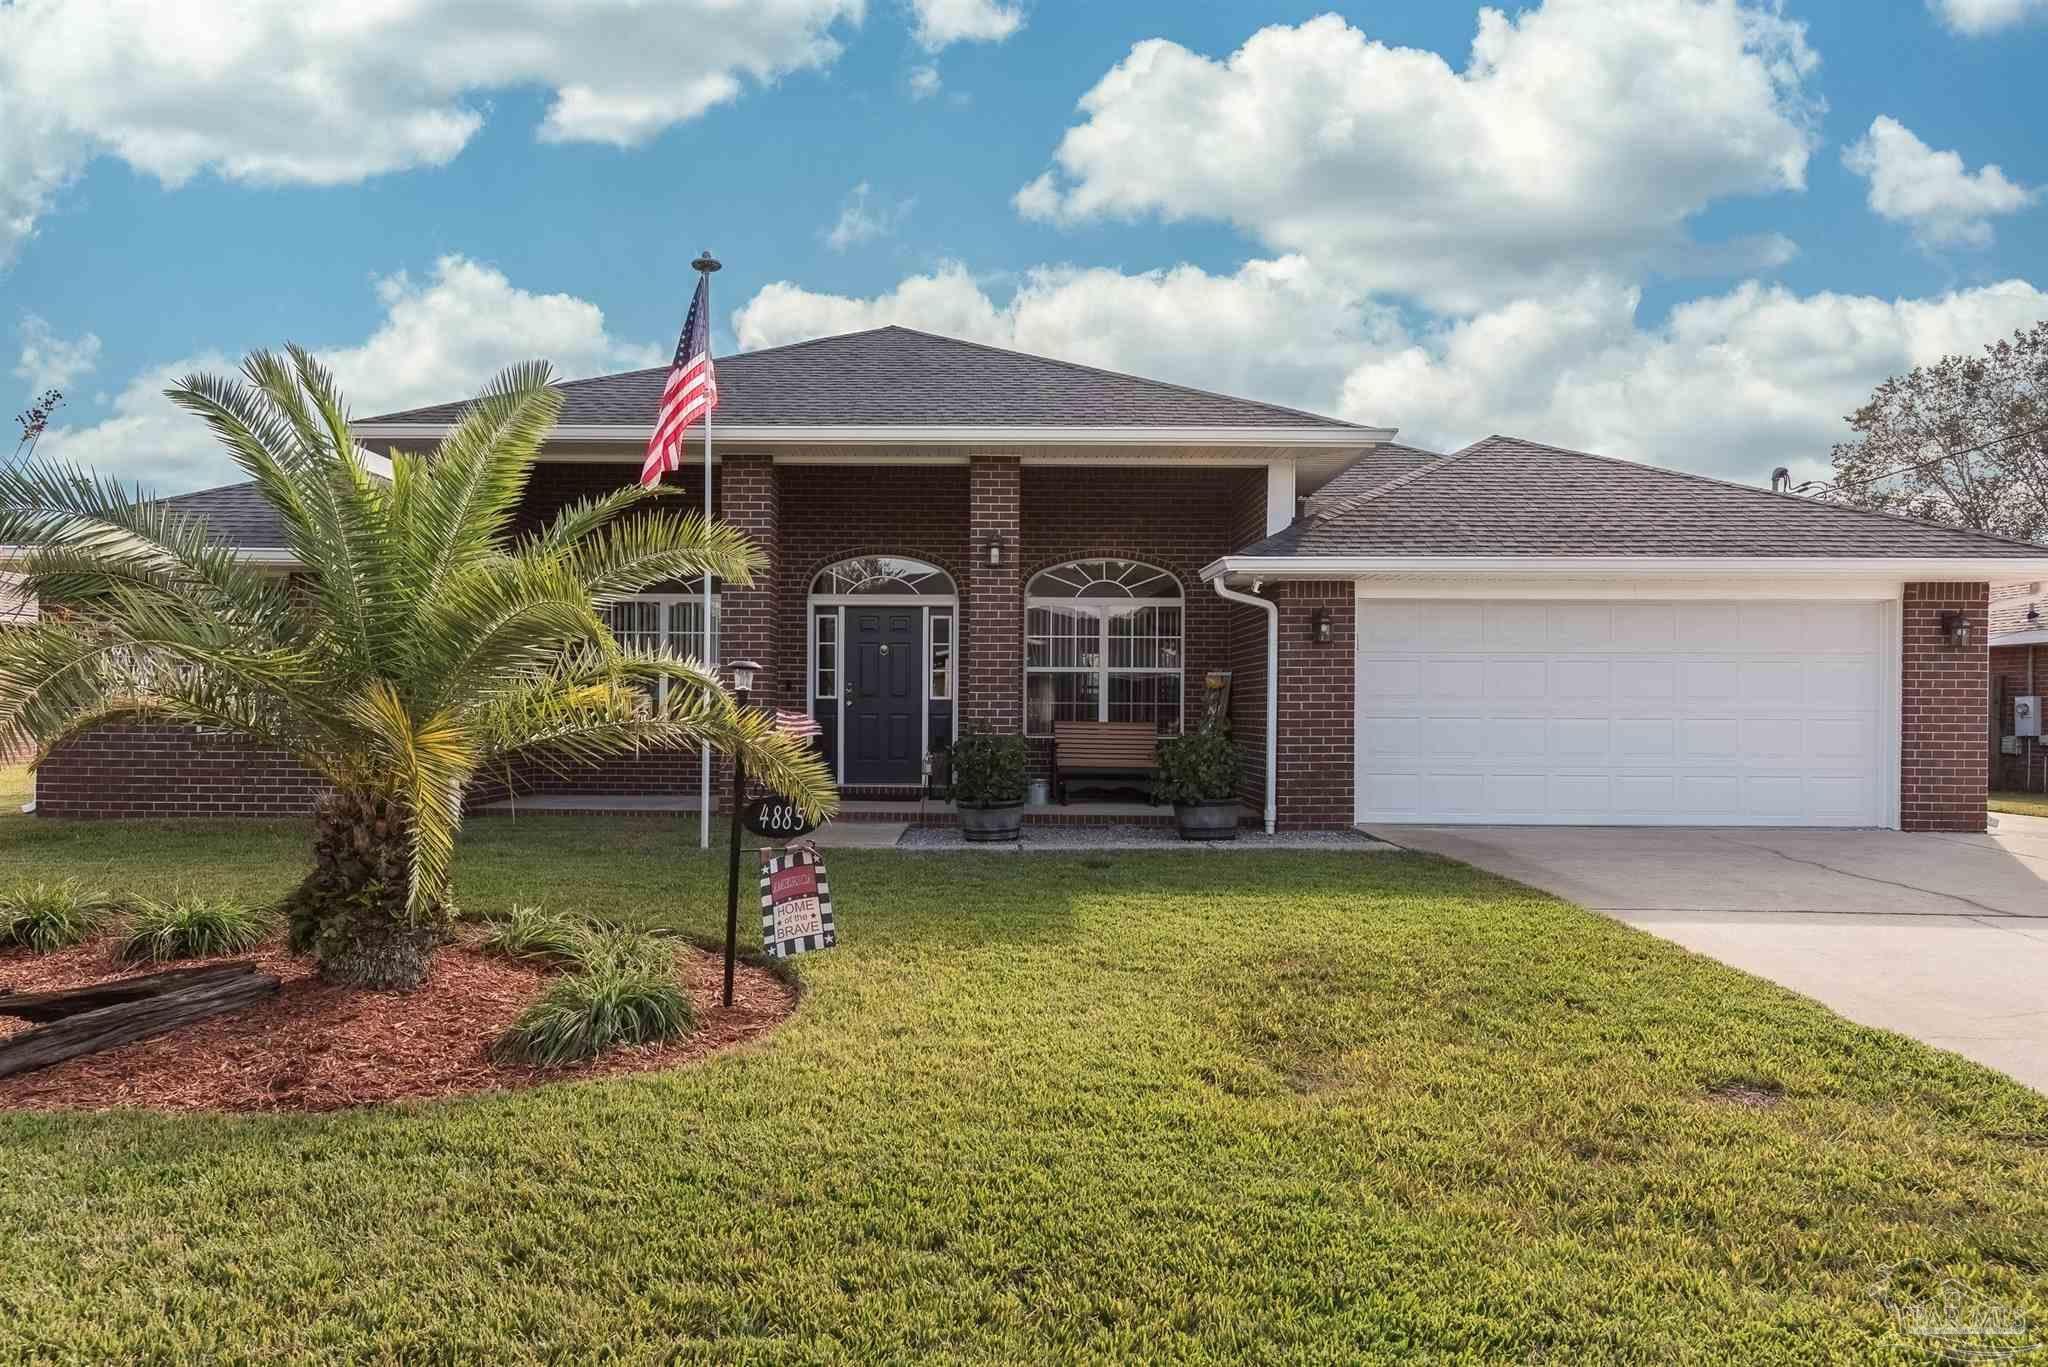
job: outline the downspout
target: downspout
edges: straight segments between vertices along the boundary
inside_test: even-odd
[[[1277,711],[1279,620],[1277,603],[1255,596],[1262,581],[1254,580],[1251,594],[1228,588],[1220,576],[1211,582],[1217,594],[1226,600],[1263,609],[1267,619],[1267,646],[1265,698],[1266,730],[1264,829],[1267,836],[1275,833],[1277,778]]]

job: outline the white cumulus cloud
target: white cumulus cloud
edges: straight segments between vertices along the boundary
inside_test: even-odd
[[[1021,5],[1003,3],[999,0],[911,0],[915,38],[926,51],[936,52],[956,42],[971,41],[1001,42],[1020,30],[1025,20]]]
[[[843,251],[855,245],[893,234],[913,207],[911,199],[892,201],[874,196],[869,184],[863,180],[850,191],[834,224],[824,235],[828,246],[837,251]]]
[[[1989,246],[1995,236],[1989,218],[2018,212],[2037,200],[2040,191],[2015,184],[1996,165],[1988,164],[1971,173],[1957,151],[1932,149],[1896,119],[1881,115],[1874,119],[1864,137],[1843,151],[1844,165],[1869,181],[1868,204],[1881,218],[1910,225],[1916,240],[1927,246]]]
[[[1549,0],[1513,16],[1483,9],[1467,65],[1455,70],[1437,53],[1384,45],[1335,15],[1261,30],[1223,60],[1159,39],[1141,42],[1081,99],[1082,120],[1057,145],[1054,168],[1019,192],[1016,205],[1027,216],[1061,222],[1147,215],[1228,220],[1275,251],[1305,253],[1363,285],[1461,312],[1570,279],[1683,257],[1686,220],[1717,198],[1803,188],[1818,102],[1805,85],[1817,62],[1799,26],[1770,5],[1729,0]]]
[[[102,344],[98,335],[89,332],[67,339],[59,335],[48,321],[34,314],[25,314],[17,328],[21,346],[12,374],[28,383],[31,390],[38,393],[48,388],[67,389],[74,380],[92,372],[96,368]]]
[[[384,316],[369,337],[352,345],[316,345],[317,339],[249,338],[242,346],[277,346],[288,340],[306,341],[332,369],[357,416],[467,397],[506,364],[529,359],[547,359],[564,378],[660,364],[663,352],[653,345],[628,343],[609,332],[599,307],[574,295],[534,293],[515,286],[501,271],[459,256],[442,257],[424,281],[399,273],[376,282]],[[147,368],[113,396],[107,417],[85,425],[52,425],[37,455],[94,467],[162,493],[237,480],[241,475],[201,423],[163,398],[163,390],[194,371],[229,374],[239,367],[239,355],[216,349]]]
[[[1848,435],[1843,420],[1885,377],[1950,353],[1970,351],[2048,315],[2048,294],[2019,279],[1918,300],[1829,293],[1802,295],[1754,281],[1680,305],[1660,322],[1639,319],[1640,290],[1625,281],[1593,279],[1561,292],[1510,301],[1467,318],[1417,326],[1295,256],[1216,275],[1188,266],[1139,274],[1061,266],[1030,272],[1005,301],[958,265],[910,278],[872,299],[816,293],[785,282],[764,287],[734,315],[742,346],[756,347],[893,323],[1401,428],[1404,439],[1447,450],[1494,431],[1758,483],[1782,463],[1806,478],[1823,471],[1831,445]]]
[[[1967,36],[1985,36],[2048,15],[2048,0],[1929,0],[1929,6],[1950,29]]]
[[[839,50],[834,24],[861,19],[865,0],[578,0],[503,0],[459,7],[429,0],[313,5],[284,0],[20,0],[0,6],[0,266],[10,259],[60,189],[95,156],[112,156],[172,187],[204,171],[255,184],[336,184],[452,160],[484,122],[485,91],[538,86],[552,95],[539,138],[631,145],[739,95],[746,85],[831,61]]]
[[[1001,303],[959,263],[907,278],[886,294],[866,299],[811,291],[787,281],[764,286],[734,314],[734,326],[742,347],[754,348],[897,323],[922,330],[1279,403],[1329,407],[1346,369],[1401,339],[1393,312],[1370,304],[1299,257],[1250,262],[1230,275],[1211,274],[1189,264],[1135,275],[1104,268],[1049,266],[1028,273]]]

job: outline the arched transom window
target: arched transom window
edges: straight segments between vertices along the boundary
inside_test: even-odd
[[[818,573],[812,585],[812,595],[819,597],[870,596],[904,596],[909,597],[952,596],[956,594],[955,582],[944,570],[922,561],[903,557],[876,556],[842,560]]]
[[[1183,597],[1179,581],[1166,570],[1134,561],[1097,559],[1071,562],[1045,570],[1031,579],[1026,592],[1026,731],[1032,735],[1050,735],[1055,720],[1148,721],[1167,733],[1181,726],[1183,649]]]

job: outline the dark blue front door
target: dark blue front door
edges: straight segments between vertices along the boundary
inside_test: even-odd
[[[922,608],[847,608],[847,640],[846,644],[847,674],[845,710],[847,773],[841,781],[848,785],[917,783],[922,779],[922,714],[924,710]]]

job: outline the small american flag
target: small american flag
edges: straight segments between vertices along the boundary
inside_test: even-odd
[[[709,414],[718,404],[715,370],[710,353],[708,275],[701,276],[683,327],[642,468],[640,481],[643,486],[657,485],[663,473],[679,467],[684,433],[692,423]]]
[[[818,722],[806,713],[777,709],[774,714],[777,728],[794,739],[800,740],[813,739],[821,736],[822,730]]]

